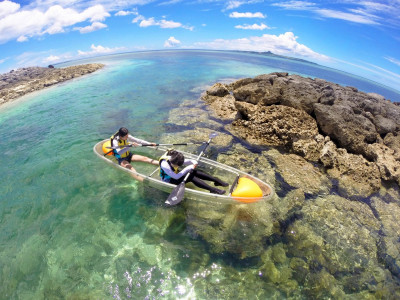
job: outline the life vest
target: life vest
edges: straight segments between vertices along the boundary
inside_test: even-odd
[[[117,134],[115,134],[111,136],[110,141],[112,147],[113,143],[113,139],[114,141],[117,137],[118,147],[122,147],[128,144],[127,141],[128,140],[121,140]],[[120,158],[124,158],[129,156],[130,152],[128,151],[127,151],[121,155],[117,153],[116,149],[114,149],[113,152],[112,152],[115,157]]]
[[[178,167],[174,167],[170,162],[169,160],[170,158],[171,157],[166,154],[162,155],[159,160],[160,172],[160,176],[163,181],[169,182],[171,178],[170,176],[166,174],[164,170],[162,169],[161,164],[163,160],[167,161],[167,162],[171,168],[175,173],[179,173],[179,171]]]

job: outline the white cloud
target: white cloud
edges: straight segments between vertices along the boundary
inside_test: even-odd
[[[58,56],[51,55],[43,59],[43,62],[46,63],[52,63],[60,61],[61,58]]]
[[[366,1],[347,0],[342,0],[332,4],[327,8],[323,6],[325,2],[318,2],[318,4],[306,1],[295,1],[277,2],[271,5],[290,10],[298,10],[311,12],[323,18],[329,18],[338,19],[355,23],[370,25],[379,25],[382,21],[393,22],[393,16],[395,20],[399,15],[400,9],[395,7],[396,5],[391,6],[385,4]],[[383,19],[383,14],[386,14],[388,20]],[[397,5],[400,7],[400,1]],[[334,9],[336,4],[337,9]]]
[[[152,16],[151,18],[142,20],[139,25],[141,27],[158,26],[162,28],[177,28],[182,27],[182,24],[178,22],[170,21],[163,19],[159,21],[156,21]]]
[[[249,0],[245,1],[245,0],[240,1],[235,0],[231,1],[227,1],[226,6],[226,10],[229,10],[237,8],[243,5],[249,4],[253,4],[261,2],[265,2],[262,0]]]
[[[362,62],[360,64],[356,64],[351,62],[345,61],[338,59],[334,59],[333,62],[332,67],[337,68],[339,62],[342,64],[341,69],[346,71],[346,65],[351,66],[347,71],[353,74],[357,74],[360,76],[374,80],[374,81],[383,83],[387,86],[391,87],[397,90],[400,83],[400,75],[398,74],[370,63]],[[368,77],[365,76],[368,74]]]
[[[30,3],[25,6],[28,9],[34,9],[45,10],[49,7],[57,4],[65,8],[73,8],[80,11],[84,10],[96,4],[100,5],[104,7],[106,11],[119,12],[117,11],[127,10],[135,6],[144,5],[149,4],[154,2],[154,0],[93,0],[33,0],[29,1],[22,1]]]
[[[249,24],[242,25],[238,25],[234,27],[240,29],[253,30],[260,30],[269,29],[271,28],[263,23],[259,24],[247,25]]]
[[[363,13],[358,12],[350,13],[333,10],[327,9],[318,9],[314,11],[319,14],[319,15],[323,17],[339,19],[348,21],[356,23],[367,24],[377,24],[379,23],[374,20],[378,18],[372,15],[367,15]]]
[[[145,19],[143,18],[139,24],[140,27],[145,27],[154,26],[158,24],[154,19],[154,18]],[[138,17],[136,18],[135,19],[135,20],[139,20],[139,17]]]
[[[101,21],[103,21],[107,18],[105,17],[110,17],[110,14],[106,11],[104,7],[100,5],[97,5],[90,7],[83,11],[82,14],[85,20],[90,18],[90,22]]]
[[[91,46],[91,51],[84,51],[78,50],[78,55],[81,56],[91,56],[101,54],[107,54],[116,52],[121,51],[126,49],[123,47],[118,47],[112,48],[104,47],[100,45],[96,46],[93,43]]]
[[[400,66],[400,60],[390,57],[385,57],[386,60],[390,61],[390,62],[399,66]]]
[[[25,41],[30,38],[47,34],[55,34],[65,32],[65,30],[71,26],[82,22],[89,21],[93,23],[102,21],[111,15],[100,5],[91,6],[80,12],[70,8],[64,8],[59,5],[53,5],[45,11],[42,11],[38,9],[26,10],[22,10],[19,8],[11,13],[0,19],[0,43],[4,43],[11,40]]]
[[[313,8],[316,7],[316,4],[311,2],[305,1],[285,1],[287,2],[282,2],[274,3],[273,6],[281,7],[286,9],[295,10],[308,10]]]
[[[3,1],[1,2],[0,3],[0,18],[2,18],[7,15],[12,14],[19,10],[20,6],[21,5],[10,1]]]
[[[195,46],[211,49],[224,50],[237,50],[248,51],[265,52],[270,51],[276,54],[306,58],[321,61],[329,61],[330,58],[322,54],[315,52],[306,46],[297,42],[297,37],[291,32],[287,32],[279,35],[271,35],[265,34],[261,36],[254,36],[246,38],[236,39],[233,40],[217,39],[211,42],[206,42],[196,43]]]
[[[18,37],[17,40],[19,42],[24,42],[28,41],[28,38],[27,37],[22,35],[23,36]]]
[[[385,78],[390,80],[390,78],[400,80],[400,74],[398,74],[383,68],[369,63],[365,63],[365,64],[370,66],[375,70],[373,71],[381,76],[384,74]],[[384,81],[379,81],[382,82]]]
[[[141,15],[139,15],[133,19],[132,22],[133,23],[138,23],[140,21],[145,20],[145,17]]]
[[[172,36],[167,40],[165,41],[164,46],[165,47],[167,48],[179,46],[178,45],[182,43],[174,37]]]
[[[267,17],[260,12],[253,13],[249,12],[241,13],[237,12],[233,12],[228,16],[231,18],[265,18]]]
[[[144,28],[152,26],[158,26],[161,28],[183,28],[192,31],[195,27],[183,25],[182,23],[173,21],[167,20],[164,18],[160,20],[156,20],[154,17],[146,18],[143,16],[138,14],[132,21],[132,23],[139,23],[140,27]]]
[[[391,5],[390,3],[382,3],[367,1],[361,1],[359,2],[354,3],[360,5],[361,5],[364,10],[366,11],[384,13],[392,13],[396,11],[398,12],[400,8],[400,3],[398,0],[397,2],[397,6],[395,2]]]
[[[242,4],[242,2],[240,1],[228,1],[226,9],[228,10],[240,7]]]
[[[72,30],[78,30],[83,34],[95,31],[100,29],[108,27],[106,26],[108,25],[99,22],[95,22],[90,25],[85,27],[76,27]]]
[[[134,15],[138,15],[138,12],[136,11],[127,11],[121,10],[119,11],[113,15],[116,16],[121,16]]]
[[[171,21],[165,19],[157,20],[153,17],[147,19],[140,15],[139,16],[135,18],[132,22],[133,23],[138,23],[140,20],[139,26],[142,27],[158,26],[161,28],[183,28],[192,31],[194,27],[187,26],[180,23],[179,22]]]

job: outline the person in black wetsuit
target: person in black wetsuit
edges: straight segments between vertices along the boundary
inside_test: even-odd
[[[214,182],[214,186],[221,186],[225,187],[229,184],[220,179],[199,170],[195,169],[198,163],[196,160],[185,159],[183,154],[175,150],[171,150],[165,155],[161,157],[159,161],[160,169],[160,176],[163,181],[168,182],[174,184],[178,184],[182,182],[187,174],[187,173],[191,172],[186,182],[192,182],[198,187],[208,190],[212,193],[219,194],[224,194],[225,191],[212,186],[203,181],[205,180]],[[186,167],[179,172],[179,167],[186,166]]]

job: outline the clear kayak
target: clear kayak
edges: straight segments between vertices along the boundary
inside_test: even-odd
[[[191,183],[187,183],[184,195],[185,199],[189,199],[203,201],[209,201],[225,203],[249,203],[267,200],[271,198],[273,194],[273,190],[269,184],[249,174],[227,165],[202,157],[199,161],[198,168],[212,175],[220,178],[229,183],[229,187],[222,188],[226,190],[226,194],[222,195],[214,194],[198,188]],[[177,186],[172,184],[162,181],[159,174],[160,170],[157,166],[146,163],[138,162],[133,162],[134,171],[120,166],[113,155],[105,155],[102,145],[110,140],[106,139],[97,143],[93,149],[95,154],[101,159],[111,165],[128,173],[137,180],[141,181],[145,185],[152,187],[165,192],[170,193]],[[132,148],[133,153],[146,156],[158,161],[159,158],[166,153],[168,149],[163,146],[137,147]],[[260,192],[256,197],[252,193],[248,194],[238,195],[237,190],[241,188],[240,185],[246,184],[246,182],[250,182],[250,186],[256,185]],[[196,159],[197,155],[178,150],[184,154],[185,158],[192,159]],[[248,189],[245,185],[244,190]]]

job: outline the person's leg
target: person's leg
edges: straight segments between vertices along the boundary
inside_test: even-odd
[[[133,156],[132,154],[132,159],[130,160],[135,161],[149,163],[155,165],[159,165],[159,163],[158,161],[145,156],[134,154]]]
[[[225,187],[229,185],[229,184],[223,181],[222,180],[211,175],[206,173],[199,170],[194,170],[194,175],[197,177],[201,179],[210,181],[214,182],[214,185],[217,186],[221,186]]]
[[[191,172],[186,181],[187,182],[191,182],[197,186],[197,187],[208,190],[209,191],[212,193],[220,194],[224,194],[225,192],[226,191],[222,190],[216,188],[209,185],[205,182],[196,176],[195,177],[196,172]],[[172,179],[171,177],[170,183],[175,184],[180,184],[183,180],[185,176],[180,177],[182,178],[176,179]]]
[[[143,181],[143,178],[142,177],[137,175],[137,172],[129,162],[125,160],[122,160],[120,164],[121,166],[126,168],[136,173],[130,173],[133,178],[139,181]]]
[[[220,194],[224,194],[225,192],[226,191],[222,190],[216,188],[209,185],[197,176],[189,176],[189,178],[187,181],[187,182],[191,182],[195,184],[197,187],[205,189],[211,192],[212,193]],[[190,174],[193,175],[195,174]]]

